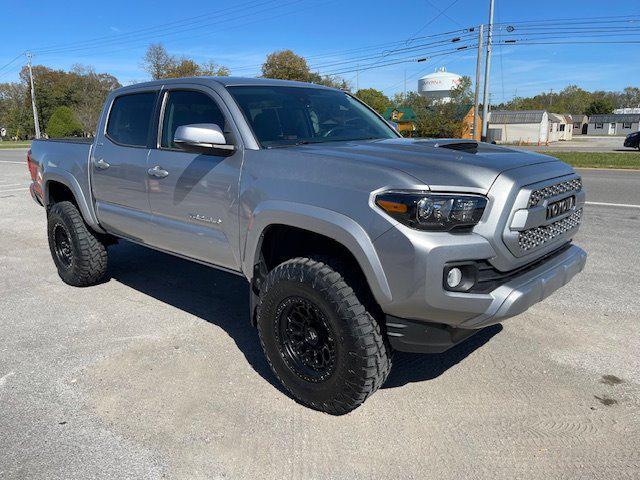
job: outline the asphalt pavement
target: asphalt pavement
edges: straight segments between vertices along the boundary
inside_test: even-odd
[[[585,152],[622,152],[637,153],[637,149],[626,148],[623,145],[625,138],[624,136],[598,136],[574,135],[570,141],[561,141],[553,142],[547,145],[530,145],[513,147],[516,148],[546,152],[544,151]]]
[[[572,283],[523,314],[480,333],[463,344],[441,355],[396,354],[388,383],[357,410],[346,416],[334,417],[304,408],[283,393],[267,366],[247,314],[248,291],[243,279],[125,242],[110,249],[109,279],[99,286],[81,289],[65,286],[58,277],[48,251],[44,211],[30,199],[24,151],[0,151],[0,478],[105,479],[215,478],[224,479],[302,478],[389,479],[561,479],[637,479],[640,471],[640,214],[640,171],[581,170],[590,204],[576,242],[590,254],[586,268]]]

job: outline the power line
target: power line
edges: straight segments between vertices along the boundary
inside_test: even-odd
[[[209,13],[144,28],[118,34],[98,37],[81,41],[77,41],[59,44],[55,44],[51,46],[33,49],[36,53],[41,54],[77,48],[79,45],[83,48],[94,48],[104,43],[109,44],[113,42],[119,42],[136,40],[141,37],[148,38],[167,34],[167,28],[175,27],[182,24],[189,29],[205,27],[209,25],[207,24],[194,27],[194,24],[201,23],[209,20],[213,15],[216,23],[223,18],[240,11],[261,6],[267,4],[274,3],[275,0],[252,0],[242,4],[220,10],[214,13]]]
[[[441,10],[439,7],[429,0],[425,0],[427,3],[437,10],[441,12],[444,17],[445,17],[453,23],[459,26],[463,26],[460,23],[450,16],[445,13],[449,8],[453,6],[453,4],[448,7],[444,10]]]
[[[24,51],[20,53],[15,57],[7,63],[0,67],[0,72],[12,64],[24,55],[26,52],[25,53]]]
[[[325,73],[323,74],[331,76],[354,72],[358,70],[360,72],[382,67],[406,63],[427,61],[432,58],[448,55],[448,54],[470,49],[475,47],[475,45],[465,45],[467,46],[430,53],[426,57],[415,56],[408,58],[397,59],[397,60],[391,62],[381,63],[375,62],[364,66],[358,69],[348,69]]]
[[[406,80],[411,80],[421,75],[432,69],[433,65],[430,65],[428,68],[422,69],[415,73],[407,77]],[[398,82],[393,85],[385,87],[381,89],[382,92],[386,92],[395,88],[403,84],[404,80]],[[450,56],[461,52],[464,50],[455,50],[441,57]],[[446,62],[440,64],[441,66],[445,66],[453,60],[453,59]],[[426,62],[429,62],[430,58],[427,58]]]
[[[416,31],[412,36],[413,37],[414,37],[419,33],[425,29],[427,27],[433,23],[439,18],[444,15],[446,11],[453,7],[460,0],[453,0],[449,5],[442,10],[440,10],[438,14],[427,22]],[[407,44],[414,40],[410,37],[407,41]]]
[[[363,57],[352,58],[341,61],[330,62],[323,64],[316,64],[311,66],[312,69],[316,69],[326,67],[352,63],[357,61],[372,60],[382,56],[386,58],[404,53],[414,51],[433,46],[443,45],[460,42],[460,44],[464,44],[464,41],[468,41],[475,38],[475,35],[471,34],[467,34],[461,36],[424,44],[416,45],[395,50],[391,53],[386,52],[384,51],[377,54]]]
[[[610,23],[634,21],[640,20],[640,15],[621,15],[617,16],[584,17],[575,17],[555,19],[534,20],[518,21],[511,21],[503,22],[493,25],[511,25],[534,24],[561,24],[563,25],[569,22],[573,23],[578,22],[582,22],[589,23],[598,21],[604,23]],[[614,20],[607,20],[612,19]]]
[[[125,44],[130,48],[133,43],[146,43],[148,40],[160,37],[162,40],[179,35],[204,28],[209,27],[222,23],[226,24],[230,22],[268,12],[301,3],[303,0],[295,0],[288,3],[278,5],[274,7],[257,10],[251,12],[247,14],[237,16],[233,18],[217,18],[215,21],[196,26],[190,26],[187,28],[181,28],[168,32],[160,32],[147,35],[142,35],[136,38],[117,38],[110,41],[104,41],[98,44],[86,45],[70,48],[63,48],[37,51],[38,55],[49,55],[57,53],[71,53],[90,49],[92,53],[101,48]],[[237,28],[246,24],[232,25],[225,27],[216,29],[214,33],[231,28]],[[256,20],[263,21],[269,18],[278,17],[277,16],[263,17]],[[189,39],[198,38],[198,35],[190,35]],[[288,14],[294,13],[294,11],[284,12]],[[207,32],[204,36],[212,34]]]
[[[634,40],[606,41],[591,41],[587,40],[585,41],[568,41],[546,42],[540,42],[532,41],[522,42],[508,43],[508,45],[516,46],[523,45],[552,45],[575,44],[583,44],[587,45],[594,44],[640,44],[640,40],[632,41]]]
[[[325,52],[317,54],[307,55],[303,55],[306,60],[330,57],[341,55],[380,49],[384,47],[392,48],[395,46],[406,45],[406,40],[401,40],[399,41],[389,42],[374,44],[347,50]],[[453,30],[425,36],[415,37],[414,40],[423,40],[445,36],[452,36],[455,34],[463,35],[469,31],[469,29],[463,29]],[[233,68],[234,71],[251,69],[261,67],[262,63],[258,64],[248,65]],[[380,54],[388,55],[389,51],[385,50]]]

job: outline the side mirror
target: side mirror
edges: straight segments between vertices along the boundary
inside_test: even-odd
[[[174,143],[180,148],[188,152],[206,153],[210,154],[215,153],[226,155],[232,154],[235,150],[235,146],[227,143],[221,128],[215,124],[190,124],[177,127],[174,137]]]

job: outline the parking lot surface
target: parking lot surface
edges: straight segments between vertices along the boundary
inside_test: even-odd
[[[441,355],[397,354],[387,384],[352,414],[336,418],[300,406],[282,392],[263,358],[255,330],[248,324],[248,289],[241,278],[124,242],[110,249],[109,280],[85,290],[66,286],[58,277],[48,251],[44,210],[30,199],[24,151],[2,151],[0,163],[0,479],[164,478],[398,479],[539,478],[638,479],[640,465],[640,208],[600,205],[607,202],[640,205],[640,172],[581,171],[590,200],[582,228],[575,241],[590,253],[586,269],[572,283],[522,315],[485,330],[463,344]]]

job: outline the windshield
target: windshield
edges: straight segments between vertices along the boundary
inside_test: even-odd
[[[235,86],[228,89],[242,110],[260,144],[267,148],[314,143],[371,139],[398,138],[396,134],[389,125],[368,108],[349,95],[341,91],[315,88],[276,86]]]

